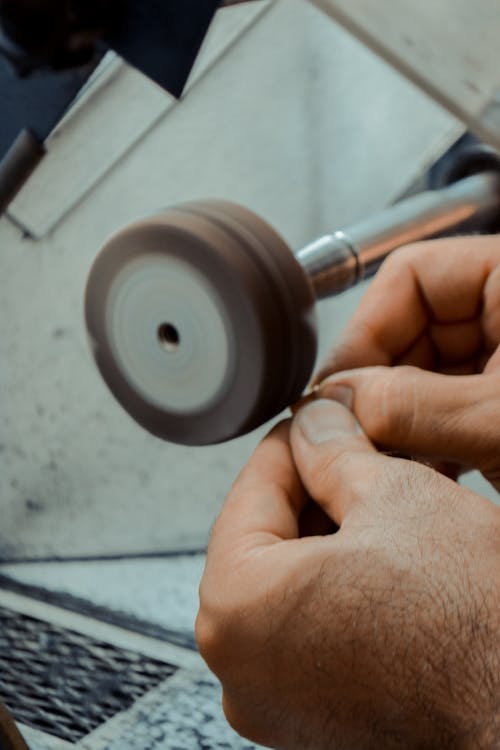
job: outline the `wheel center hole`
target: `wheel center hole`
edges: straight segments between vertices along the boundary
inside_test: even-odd
[[[169,352],[173,352],[177,350],[180,344],[180,335],[178,329],[171,323],[163,323],[158,327],[157,334],[158,340],[163,349]]]

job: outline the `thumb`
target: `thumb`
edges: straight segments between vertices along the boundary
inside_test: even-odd
[[[371,367],[339,373],[326,379],[318,388],[318,397],[337,399],[350,407],[367,435],[378,447],[437,460],[449,461],[480,469],[486,473],[498,471],[500,464],[498,453],[500,409],[500,380],[497,375],[450,376],[433,373],[413,367]]]
[[[309,494],[337,524],[341,525],[348,513],[370,495],[378,476],[392,460],[379,454],[364,433],[354,416],[342,405],[333,401],[320,399],[307,404],[298,411],[292,422],[290,438],[294,461],[302,481]]]

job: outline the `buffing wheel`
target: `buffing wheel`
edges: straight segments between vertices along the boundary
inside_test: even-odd
[[[219,200],[182,205],[126,228],[111,239],[98,256],[88,278],[85,303],[86,321],[97,365],[111,392],[136,421],[155,435],[169,441],[191,445],[216,444],[247,433],[267,421],[300,396],[312,372],[316,354],[315,298],[311,283],[289,248],[268,224],[247,209]]]

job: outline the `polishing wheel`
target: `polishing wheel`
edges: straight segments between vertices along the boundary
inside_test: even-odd
[[[138,423],[157,436],[176,443],[200,445],[222,442],[252,431],[300,397],[311,375],[316,356],[315,295],[311,281],[281,237],[262,218],[239,206],[223,201],[206,201],[182,205],[128,227],[113,237],[97,257],[88,280],[85,307],[87,326],[99,370],[114,396]]]
[[[472,173],[440,188],[413,195],[357,223],[318,238],[295,254],[271,227],[251,211],[228,202],[210,201],[186,204],[129,227],[112,238],[97,257],[88,280],[86,298],[86,322],[98,366],[113,394],[134,419],[155,435],[172,442],[200,445],[222,442],[243,435],[264,423],[299,398],[312,373],[317,349],[315,302],[340,293],[375,273],[387,255],[405,243],[459,233],[497,230],[500,205],[500,157],[494,162],[467,167]]]

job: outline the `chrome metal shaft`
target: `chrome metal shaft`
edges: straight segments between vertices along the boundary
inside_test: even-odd
[[[398,247],[421,240],[451,235],[463,232],[477,232],[491,227],[494,220],[500,220],[500,174],[493,172],[484,172],[463,179],[445,188],[424,192],[401,201],[374,215],[355,224],[320,238],[305,247],[295,255],[312,280],[318,299],[329,297],[345,290],[363,279],[374,275],[385,258]]]

